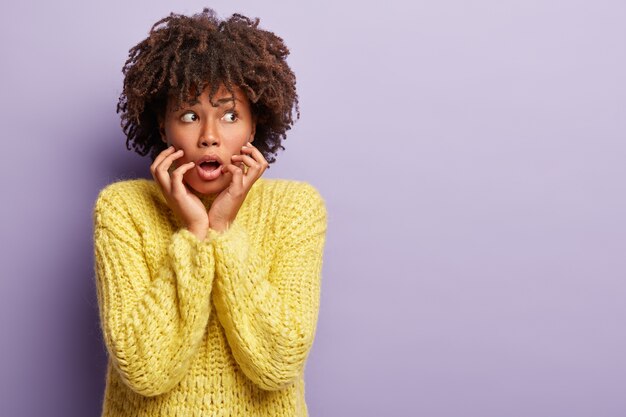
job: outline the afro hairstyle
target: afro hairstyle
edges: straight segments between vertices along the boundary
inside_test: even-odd
[[[148,37],[129,50],[129,56],[122,70],[124,77],[123,89],[117,105],[117,113],[121,113],[121,125],[126,136],[126,147],[144,156],[149,153],[152,160],[168,146],[161,139],[159,128],[159,119],[164,116],[169,98],[174,97],[177,103],[195,102],[205,88],[210,85],[209,98],[212,104],[214,95],[222,84],[233,97],[233,86],[239,87],[249,99],[253,116],[256,121],[255,145],[270,164],[275,162],[275,156],[279,149],[285,149],[282,143],[293,124],[292,111],[295,107],[296,119],[300,117],[295,75],[286,62],[289,51],[282,39],[273,33],[259,28],[259,19],[252,19],[236,13],[226,20],[218,19],[214,10],[205,7],[202,12],[190,17],[173,13],[155,23],[150,30]]]

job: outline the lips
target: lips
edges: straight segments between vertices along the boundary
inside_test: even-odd
[[[196,161],[196,167],[198,175],[202,180],[209,181],[213,180],[219,177],[222,173],[222,162],[218,155],[212,154],[210,155],[205,155]]]
[[[203,170],[210,172],[221,167],[222,163],[220,157],[214,154],[210,155],[205,155],[196,161],[196,165]]]

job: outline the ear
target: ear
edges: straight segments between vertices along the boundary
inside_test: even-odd
[[[168,141],[165,132],[165,125],[164,120],[162,116],[159,116],[158,119],[159,132],[161,137],[161,139],[164,143],[168,143]]]
[[[254,138],[256,131],[257,116],[253,116],[252,121],[252,129],[249,142],[250,140],[251,144],[254,140]]]

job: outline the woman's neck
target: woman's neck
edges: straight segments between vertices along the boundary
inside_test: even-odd
[[[217,196],[217,194],[203,194],[196,192],[198,191],[193,190],[193,192],[202,202],[207,208],[211,206],[212,202],[214,201]]]

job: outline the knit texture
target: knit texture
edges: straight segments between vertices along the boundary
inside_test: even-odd
[[[183,226],[171,210],[156,183],[152,180],[138,179],[119,181],[108,185],[100,191],[93,210],[96,287],[102,332],[108,355],[106,383],[102,417],[246,416],[308,416],[304,388],[304,368],[315,334],[319,308],[322,260],[328,216],[323,199],[314,186],[298,181],[260,178],[252,186],[234,221],[224,233],[210,230],[206,238],[200,240]],[[212,199],[204,197],[202,201],[209,209]]]

